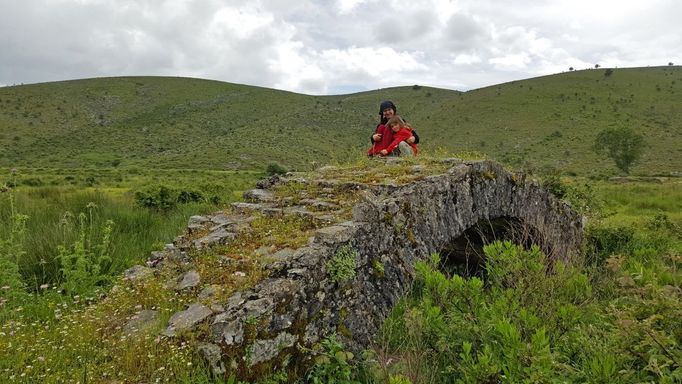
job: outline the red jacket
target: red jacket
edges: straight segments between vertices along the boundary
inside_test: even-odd
[[[392,133],[392,140],[389,145],[385,148],[389,154],[390,153],[393,152],[398,146],[401,141],[405,141],[413,135],[411,129],[406,127],[402,127],[398,132],[394,132],[389,128],[385,128]],[[418,151],[415,143],[410,144],[408,143],[412,148],[414,154],[416,155]]]
[[[378,125],[375,133],[381,134],[382,136],[380,141],[374,143],[372,147],[368,151],[368,155],[372,156],[373,155],[380,155],[380,151],[387,148],[393,140],[393,133],[391,129],[383,124]]]

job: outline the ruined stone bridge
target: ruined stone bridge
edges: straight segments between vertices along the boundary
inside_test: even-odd
[[[239,374],[277,367],[286,355],[290,365],[305,366],[309,355],[304,353],[326,336],[336,334],[350,350],[359,351],[370,345],[376,332],[397,302],[409,289],[413,280],[415,263],[438,251],[446,265],[456,270],[476,273],[483,243],[496,239],[513,239],[518,242],[539,244],[552,260],[569,259],[578,251],[582,237],[581,217],[525,176],[508,172],[492,161],[467,162],[450,158],[439,163],[440,172],[430,175],[423,165],[399,164],[411,177],[405,183],[339,180],[334,169],[327,169],[320,178],[271,180],[259,183],[259,188],[245,193],[248,202],[234,204],[230,212],[191,218],[187,233],[161,252],[155,252],[148,262],[149,266],[162,265],[167,260],[182,259],[190,249],[228,243],[248,228],[254,215],[298,215],[316,222],[308,243],[296,249],[261,246],[267,277],[252,288],[238,292],[221,302],[206,302],[206,292],[199,293],[196,303],[172,317],[164,334],[171,337],[201,324],[209,325],[210,333],[198,350],[210,363],[215,373],[235,370]],[[278,193],[286,183],[297,183],[296,196]],[[200,277],[188,272],[181,280],[186,284],[194,278],[197,285]],[[187,260],[186,270],[191,270],[192,260]],[[401,178],[386,174],[388,180]]]

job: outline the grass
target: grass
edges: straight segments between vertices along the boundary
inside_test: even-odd
[[[591,222],[585,261],[576,261],[570,265],[555,264],[552,274],[547,274],[541,254],[516,248],[511,244],[497,244],[486,249],[486,264],[480,276],[446,276],[439,270],[437,262],[420,264],[417,268],[417,278],[412,294],[402,300],[384,324],[376,345],[365,364],[363,382],[384,382],[400,377],[411,383],[467,382],[586,382],[599,383],[678,382],[682,377],[682,329],[678,320],[681,316],[682,254],[682,221],[679,215],[679,185],[675,182],[662,183],[614,184],[602,182],[594,184],[595,194],[609,213],[605,219]]]
[[[195,360],[195,335],[177,339],[160,338],[156,335],[163,329],[169,317],[189,303],[192,298],[190,294],[179,294],[165,287],[166,280],[173,277],[166,273],[141,283],[130,283],[119,281],[104,299],[93,305],[82,301],[64,302],[56,292],[42,293],[40,299],[53,303],[50,318],[38,321],[28,314],[23,314],[21,307],[15,309],[11,320],[3,323],[0,334],[0,375],[3,381],[36,382],[104,382],[121,380],[125,382],[209,382],[210,378],[204,367]],[[131,335],[125,332],[126,323],[143,309],[159,311],[158,319],[147,331]],[[242,286],[249,286],[241,281]]]
[[[135,204],[133,191],[149,183],[162,182],[185,188],[214,184],[222,186],[219,196],[222,205],[233,201],[263,173],[252,172],[164,170],[160,171],[75,169],[45,169],[21,169],[4,175],[4,192],[0,197],[0,239],[13,239],[18,242],[4,244],[23,253],[18,261],[21,278],[27,290],[20,295],[5,296],[18,288],[0,284],[3,298],[0,304],[0,381],[35,382],[104,382],[121,380],[127,382],[207,382],[211,380],[206,368],[195,359],[196,335],[189,334],[177,339],[163,339],[156,337],[171,315],[182,309],[196,296],[196,292],[180,293],[166,287],[181,266],[169,266],[160,274],[140,283],[122,281],[120,273],[133,264],[143,263],[151,250],[157,250],[183,232],[188,216],[220,209],[210,201],[179,204],[169,211],[143,208]],[[70,286],[62,269],[64,265],[58,257],[58,246],[65,246],[75,257],[79,252],[76,245],[83,233],[85,259],[92,263],[91,255],[100,252],[104,234],[102,228],[107,220],[115,222],[107,254],[112,260],[96,273],[105,279],[93,289],[76,286],[74,293],[62,289]],[[254,255],[244,255],[238,268],[246,277],[235,277],[236,266],[219,265],[220,249],[193,254],[206,285],[221,283],[224,288],[217,294],[223,298],[238,289],[246,289],[262,278],[259,264],[249,261]],[[143,310],[158,310],[158,319],[145,333],[128,336],[124,325]],[[22,236],[9,237],[16,213],[27,215],[26,227]],[[2,249],[0,261],[14,260]],[[77,217],[82,211],[85,225],[80,228]],[[88,186],[87,179],[95,176],[97,186]]]
[[[400,112],[419,131],[423,153],[435,153],[441,146],[451,152],[478,151],[518,168],[535,169],[550,166],[569,174],[602,177],[619,174],[611,160],[599,157],[590,150],[597,133],[606,128],[626,126],[645,136],[649,148],[631,172],[643,175],[668,175],[680,171],[682,158],[678,122],[682,117],[677,101],[682,85],[682,69],[678,66],[614,69],[607,77],[607,69],[583,70],[506,83],[466,92],[461,92],[425,87],[401,87],[337,96],[309,96],[262,88],[195,79],[154,77],[101,78],[0,88],[0,166],[82,168],[148,167],[170,169],[263,169],[268,163],[278,162],[290,169],[309,170],[320,164],[346,163],[365,151],[377,119],[377,106],[381,100],[390,99],[396,102]]]
[[[527,267],[543,261],[537,253],[525,263],[498,262],[495,279],[479,284],[470,278],[448,279],[427,264],[421,265],[414,295],[405,298],[387,321],[374,350],[348,361],[331,359],[308,373],[308,380],[333,377],[335,371],[363,382],[397,382],[430,383],[460,379],[478,382],[490,377],[519,379],[606,382],[616,376],[622,382],[652,380],[664,382],[675,375],[679,350],[679,295],[667,293],[680,288],[681,251],[678,182],[620,184],[571,178],[573,184],[590,182],[605,214],[594,224],[601,227],[628,226],[627,237],[602,237],[613,242],[590,252],[601,252],[599,257],[586,258],[593,263],[568,265],[555,276],[544,280],[544,268]],[[171,315],[191,303],[197,292],[176,292],[165,287],[184,267],[170,264],[157,275],[140,283],[112,279],[113,289],[100,289],[86,295],[64,296],[56,282],[34,288],[31,275],[23,274],[30,288],[21,305],[3,304],[0,332],[0,380],[26,382],[215,382],[193,352],[206,329],[202,327],[173,340],[156,337]],[[20,186],[14,190],[20,210],[36,205],[31,214],[48,223],[47,217],[68,208],[77,211],[94,201],[101,219],[113,217],[131,230],[120,235],[123,242],[158,225],[173,236],[178,234],[170,221],[177,214],[179,226],[185,224],[187,211],[201,209],[201,205],[177,206],[173,212],[162,212],[135,207],[126,183],[138,183],[177,172],[177,181],[185,177],[184,171],[161,171],[162,176],[137,171],[126,176],[122,185],[118,177],[101,176],[99,187],[64,185]],[[231,245],[191,254],[204,286],[221,285],[217,297],[224,299],[237,290],[250,288],[264,276],[259,248],[268,243],[279,249],[304,245],[316,227],[314,223],[295,216],[256,217]],[[319,170],[319,176],[334,176],[340,181],[409,182],[415,177],[414,166],[422,166],[421,176],[441,172],[444,165],[436,159],[425,157],[391,165],[364,160]],[[130,338],[124,331],[127,322],[143,310],[158,310],[159,318],[147,331]],[[322,191],[295,183],[275,191],[280,198],[298,199],[314,197]],[[67,183],[58,170],[21,173],[16,180],[35,177]],[[263,382],[285,382],[287,378],[275,372]],[[529,257],[523,250],[512,255],[516,261]],[[252,182],[253,174],[241,174],[244,183]],[[155,239],[134,240],[149,247]],[[84,181],[90,171],[75,172]],[[341,198],[352,202],[355,196],[340,194]],[[516,251],[511,248],[494,253],[501,255]],[[235,196],[236,189],[228,189],[224,196]],[[223,264],[223,256],[239,262]],[[139,262],[147,253],[129,260]],[[205,175],[198,173],[197,182],[201,183]],[[335,344],[334,357],[341,347]],[[344,201],[332,201],[346,207]],[[383,176],[371,177],[372,171]],[[618,229],[605,232],[619,234]]]
[[[204,188],[216,193],[221,205],[236,200],[261,174],[257,173],[165,171],[156,174],[152,172],[137,172],[121,177],[124,172],[118,169],[114,175],[94,170],[68,170],[68,175],[78,175],[71,179],[63,178],[64,169],[19,170],[14,176],[6,175],[7,183],[19,185],[11,192],[14,199],[14,210],[28,216],[25,237],[21,245],[26,253],[19,262],[20,269],[29,289],[36,291],[42,284],[59,285],[61,264],[57,257],[57,246],[74,244],[79,232],[79,214],[84,213],[88,230],[88,241],[94,245],[101,241],[101,230],[108,220],[114,221],[110,249],[111,262],[106,264],[102,273],[115,276],[133,264],[145,260],[150,251],[161,249],[162,245],[170,242],[183,231],[189,216],[219,209],[213,202],[207,200],[178,205],[171,211],[159,211],[136,206],[133,191],[145,185],[162,181],[171,186],[189,185],[200,190]],[[10,230],[11,216],[9,193],[3,193],[0,197],[0,238],[6,237]],[[98,174],[98,184],[94,187],[87,186],[77,181],[86,179]],[[39,178],[49,185],[33,186],[22,185],[27,180],[34,180]],[[55,185],[58,181],[67,185]]]
[[[348,95],[318,97],[197,79],[137,77],[94,79],[0,88],[0,166],[6,167],[0,177],[0,277],[0,361],[0,381],[35,382],[213,382],[192,351],[205,328],[173,340],[156,338],[170,316],[187,305],[194,296],[164,287],[184,268],[176,264],[142,284],[118,280],[120,273],[181,233],[189,215],[212,211],[240,197],[264,173],[254,170],[274,162],[296,170],[317,169],[314,175],[344,182],[406,184],[448,169],[439,159],[455,152],[468,158],[498,158],[508,165],[541,174],[552,171],[571,186],[562,190],[579,211],[590,215],[589,245],[583,264],[570,265],[545,282],[536,268],[514,271],[517,280],[484,281],[478,289],[473,278],[447,279],[425,264],[413,295],[404,299],[388,320],[375,348],[363,362],[328,359],[331,366],[310,371],[309,381],[338,369],[364,382],[420,383],[465,381],[600,382],[680,382],[681,340],[679,327],[682,199],[678,175],[681,168],[678,96],[682,79],[681,67],[669,67],[579,71],[507,83],[464,93],[425,87],[393,88]],[[238,289],[247,289],[263,277],[259,248],[268,242],[279,249],[306,243],[317,224],[294,216],[258,217],[231,245],[192,255],[204,283],[224,286],[217,296],[224,298]],[[376,121],[376,104],[390,98],[421,135],[421,156],[392,165],[362,156]],[[623,185],[604,181],[618,172],[609,160],[598,158],[589,148],[600,129],[626,125],[645,135],[649,148],[632,173],[647,176],[674,176],[659,183],[641,178]],[[58,248],[61,244],[71,256],[97,260],[101,280],[94,289],[67,295]],[[122,332],[126,323],[144,309],[160,311],[159,319],[147,333],[130,338]],[[296,183],[277,189],[276,194],[291,201],[324,196],[326,191]],[[347,219],[359,194],[335,189],[338,200],[324,200],[343,208],[339,216]],[[137,192],[147,193],[149,209],[136,205]],[[17,231],[17,213],[28,215],[25,231]],[[518,251],[515,259],[531,264],[536,256]],[[177,195],[200,196],[196,202],[178,203]],[[110,245],[104,247],[108,219],[113,221]],[[263,382],[285,382],[276,373]],[[499,286],[503,281],[517,281],[527,285]],[[239,262],[227,265],[220,261],[226,256]],[[455,289],[468,289],[469,294],[453,294]],[[156,193],[165,186],[171,197]],[[84,225],[79,227],[78,214],[84,213]]]
[[[597,198],[605,202],[604,210],[611,215],[604,220],[610,224],[643,224],[647,219],[659,214],[665,214],[672,222],[682,223],[682,183],[674,179],[663,183],[645,182],[639,182],[620,184],[601,183],[596,189]]]

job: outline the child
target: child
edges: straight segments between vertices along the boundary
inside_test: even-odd
[[[405,122],[399,116],[395,115],[387,121],[385,126],[393,132],[393,140],[387,147],[380,150],[379,155],[386,156],[392,153],[402,156],[412,156],[417,154],[418,150],[416,144],[408,144],[405,140],[413,136],[411,128],[407,126]],[[397,148],[398,152],[394,153]]]

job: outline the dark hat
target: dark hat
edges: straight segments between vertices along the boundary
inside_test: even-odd
[[[383,115],[383,111],[388,108],[389,108],[393,109],[396,114],[397,112],[397,108],[393,102],[391,101],[385,100],[387,101],[384,101],[380,104],[379,115]]]

